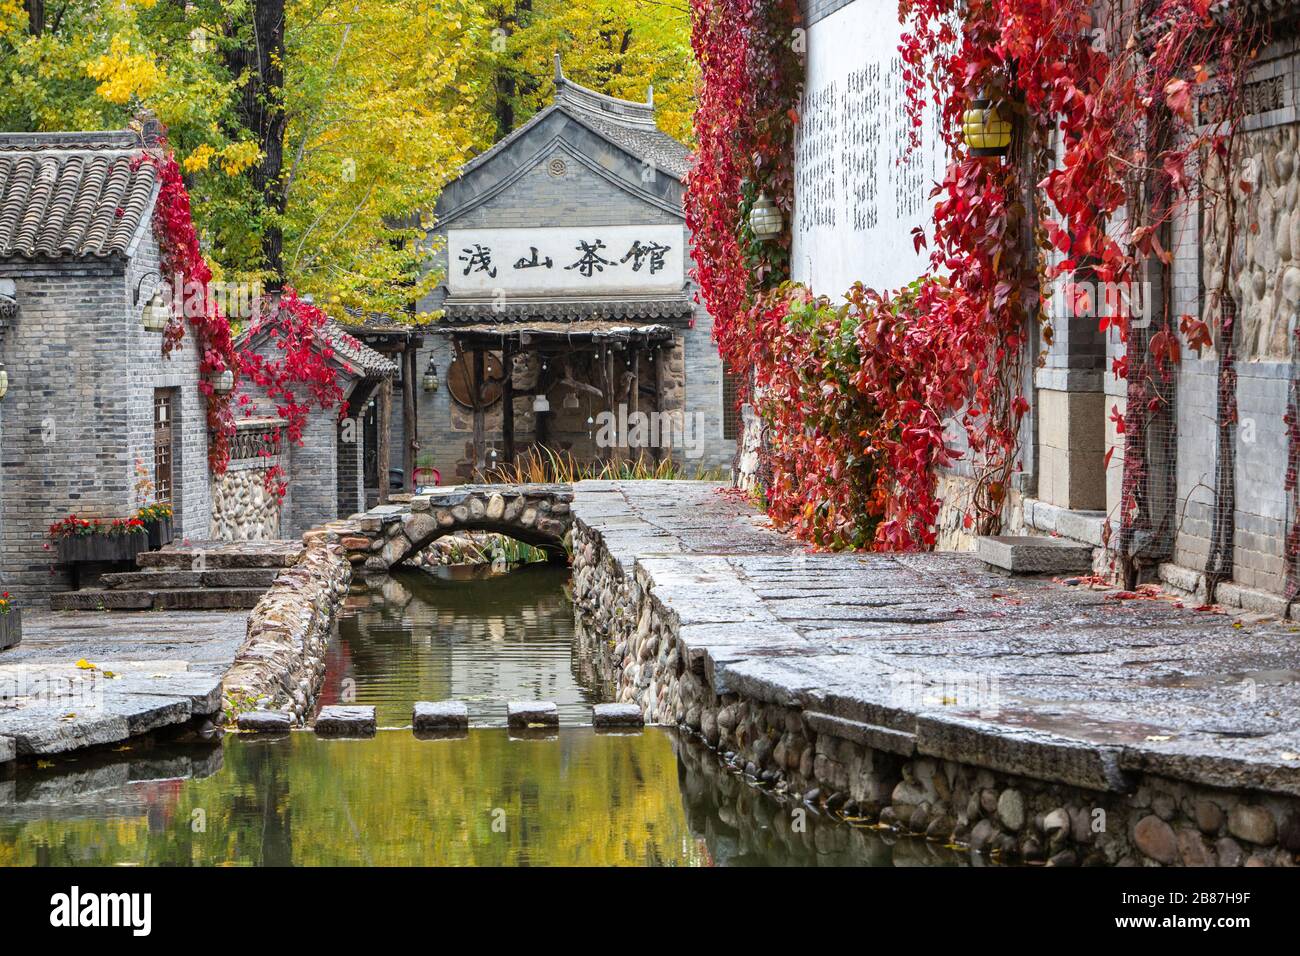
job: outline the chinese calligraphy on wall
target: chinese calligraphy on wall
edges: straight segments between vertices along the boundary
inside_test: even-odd
[[[650,225],[567,228],[449,230],[447,238],[448,287],[453,295],[491,294],[499,290],[538,294],[679,292],[685,283],[684,234],[679,226]]]

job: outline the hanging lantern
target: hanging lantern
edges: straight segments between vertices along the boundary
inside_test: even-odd
[[[214,372],[209,375],[209,380],[212,385],[214,391],[218,393],[224,393],[229,392],[233,389],[234,381],[233,371],[228,368],[219,372]]]
[[[156,292],[144,308],[142,315],[142,323],[145,330],[151,332],[164,332],[169,324],[170,316],[169,310],[161,292]]]
[[[750,212],[749,221],[753,233],[758,240],[763,241],[779,236],[783,229],[783,217],[779,208],[761,191]]]
[[[438,391],[439,387],[439,382],[436,365],[431,357],[423,377],[422,386],[424,391],[428,393],[434,393]]]
[[[962,126],[963,138],[972,156],[1004,156],[1009,152],[1014,124],[1002,114],[1005,107],[993,103],[983,91],[979,97],[971,102],[971,108],[964,113]]]
[[[535,414],[545,413],[550,411],[549,400],[545,394],[539,394],[534,398],[533,409]]]

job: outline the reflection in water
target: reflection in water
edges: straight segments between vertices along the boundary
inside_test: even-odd
[[[573,727],[545,740],[513,740],[504,729],[474,730],[457,739],[418,740],[408,731],[386,731],[369,740],[322,740],[304,731],[269,741],[233,736],[217,747],[174,754],[107,754],[95,759],[65,757],[49,768],[25,767],[17,777],[0,781],[0,864],[295,865],[932,865],[955,862],[957,857],[916,840],[888,838],[810,814],[802,831],[792,825],[792,809],[719,768],[715,755],[670,731],[651,729],[636,735],[608,735]]]
[[[512,699],[555,701],[563,725],[590,724],[590,705],[602,699],[579,682],[580,657],[574,645],[574,613],[564,591],[566,569],[539,563],[497,576],[478,568],[472,573],[435,577],[423,572],[407,572],[389,579],[381,593],[369,598],[341,621],[338,635],[328,651],[326,676],[320,699],[323,704],[345,702],[349,689],[355,693],[351,703],[376,705],[379,726],[409,727],[414,701],[465,700],[473,726],[505,726],[505,702]]]
[[[336,703],[355,690],[354,702],[376,705],[381,726],[407,726],[415,700],[464,699],[474,725],[503,724],[506,699],[556,700],[564,730],[519,740],[503,729],[475,729],[455,739],[418,740],[409,730],[387,730],[368,740],[324,740],[307,731],[270,739],[231,735],[224,743],[172,748],[147,738],[95,754],[69,754],[0,771],[0,865],[846,865],[942,865],[959,861],[958,856],[920,841],[884,836],[786,804],[721,767],[716,756],[696,741],[656,727],[632,735],[598,734],[589,727],[590,704],[600,699],[592,661],[575,648],[573,610],[563,591],[565,571],[536,564],[506,576],[439,581],[420,572],[395,577],[345,621],[330,651],[323,702]]]

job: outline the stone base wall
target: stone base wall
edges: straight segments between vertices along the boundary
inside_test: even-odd
[[[237,467],[238,463],[233,463],[224,475],[212,478],[212,512],[210,537],[215,540],[234,541],[268,540],[279,538],[281,529],[281,504],[276,494],[267,488],[266,478],[270,465],[258,467]]]
[[[324,677],[326,651],[351,581],[351,566],[335,532],[315,531],[304,535],[305,549],[297,564],[283,571],[249,615],[246,638],[224,680],[224,692],[229,709],[270,709],[286,711],[300,724],[310,714]]]
[[[639,567],[630,574],[606,548],[599,534],[578,521],[573,526],[573,592],[580,640],[601,660],[600,675],[615,687],[618,701],[638,703],[648,723],[675,724],[697,735],[727,763],[782,792],[825,806],[829,811],[884,824],[938,841],[958,844],[1008,860],[1049,861],[1055,865],[1291,865],[1300,847],[1300,801],[1282,796],[1249,794],[1138,774],[1119,792],[1103,792],[989,770],[974,764],[918,754],[909,741],[892,739],[886,730],[824,714],[809,714],[781,702],[713,691],[712,662],[681,643],[675,610],[659,601]]]

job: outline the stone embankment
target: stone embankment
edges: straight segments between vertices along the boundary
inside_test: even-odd
[[[1294,865],[1300,847],[1300,650],[1285,625],[1195,611],[1150,589],[1136,593],[989,574],[971,555],[809,555],[770,531],[736,498],[704,484],[590,483],[576,485],[573,507],[574,594],[582,639],[600,651],[619,700],[637,704],[649,722],[680,725],[699,736],[735,769],[826,810],[999,856],[1058,865]]]
[[[324,676],[326,651],[351,581],[352,567],[336,532],[317,529],[303,535],[303,554],[293,566],[282,571],[249,615],[246,638],[224,680],[224,691],[228,708],[236,711],[252,709],[277,710],[289,713],[298,724],[305,720],[311,713]]]

